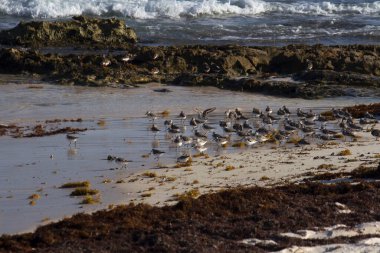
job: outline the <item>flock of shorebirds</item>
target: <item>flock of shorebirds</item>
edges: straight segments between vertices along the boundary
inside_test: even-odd
[[[237,147],[245,146],[250,147],[262,144],[271,141],[280,145],[291,142],[299,146],[309,145],[313,140],[330,141],[345,138],[355,138],[359,136],[360,132],[367,131],[378,140],[380,136],[380,130],[374,128],[378,122],[375,116],[367,112],[361,119],[354,119],[348,111],[343,109],[333,109],[327,114],[316,113],[311,110],[305,111],[299,108],[294,111],[289,110],[285,105],[275,111],[268,106],[263,110],[253,108],[251,112],[243,112],[240,108],[228,109],[223,116],[211,114],[217,109],[213,107],[205,110],[194,109],[195,113],[188,115],[182,111],[172,119],[168,119],[161,114],[147,111],[145,115],[149,118],[149,128],[155,135],[159,132],[166,132],[172,145],[183,152],[177,159],[177,163],[187,163],[191,158],[192,148],[200,154],[205,154],[209,147],[225,147],[230,144]],[[151,152],[157,161],[166,151],[154,147]],[[67,134],[66,137],[69,142],[69,146],[76,144],[79,137],[73,134]],[[190,134],[185,135],[187,126],[191,129]]]
[[[177,163],[187,163],[191,158],[191,148],[202,154],[212,145],[219,147],[224,147],[231,143],[239,146],[243,145],[249,147],[270,141],[278,143],[280,145],[286,143],[290,140],[298,146],[308,145],[313,140],[329,141],[341,138],[356,138],[363,131],[370,131],[377,141],[380,136],[380,130],[374,128],[378,122],[375,116],[367,112],[361,119],[354,119],[348,111],[343,109],[332,109],[330,115],[316,113],[311,110],[305,111],[299,108],[293,112],[285,106],[280,107],[275,111],[268,106],[263,110],[253,108],[251,112],[243,112],[238,108],[232,109],[228,109],[221,118],[216,119],[210,115],[217,109],[215,107],[204,110],[194,109],[195,113],[188,115],[182,111],[177,116],[172,119],[161,119],[161,125],[159,126],[158,122],[161,115],[148,110],[145,115],[149,118],[150,124],[150,130],[156,134],[161,131],[165,131],[171,140],[171,144],[178,148],[185,147],[182,155],[178,157]],[[153,148],[150,153],[154,155],[157,162],[160,156],[167,152],[159,149]],[[191,128],[191,134],[185,135],[186,126]]]

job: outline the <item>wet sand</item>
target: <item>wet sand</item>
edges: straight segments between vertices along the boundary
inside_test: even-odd
[[[188,190],[198,189],[201,194],[237,186],[271,186],[290,181],[301,181],[304,173],[315,171],[309,169],[324,164],[336,164],[337,170],[352,170],[364,161],[343,163],[342,157],[329,155],[348,146],[354,152],[353,159],[360,155],[362,150],[366,150],[365,156],[375,156],[377,148],[373,138],[365,136],[357,142],[323,148],[313,147],[312,151],[300,152],[299,148],[282,148],[272,149],[272,144],[264,145],[250,149],[229,148],[216,150],[211,147],[209,151],[210,158],[195,157],[191,168],[173,168],[178,151],[169,147],[169,141],[163,132],[156,136],[148,131],[150,124],[143,116],[146,110],[153,109],[157,112],[169,109],[173,118],[180,110],[193,111],[194,103],[201,108],[217,106],[216,115],[220,115],[228,108],[240,107],[248,112],[253,107],[262,108],[268,104],[277,107],[285,104],[293,110],[298,107],[315,108],[320,111],[329,108],[325,105],[341,107],[350,104],[378,102],[376,98],[329,99],[317,100],[289,99],[237,92],[224,91],[213,88],[166,87],[173,91],[165,94],[154,92],[156,88],[165,86],[157,84],[142,88],[127,90],[107,88],[62,87],[48,85],[43,83],[2,85],[1,109],[1,124],[14,123],[21,126],[30,126],[43,123],[47,120],[81,118],[82,122],[63,122],[50,124],[61,127],[67,126],[87,128],[87,131],[78,134],[79,138],[77,146],[69,146],[64,134],[38,138],[20,138],[16,139],[6,136],[0,138],[1,163],[0,178],[1,182],[0,193],[0,233],[17,233],[34,230],[38,225],[45,224],[79,212],[90,212],[101,209],[107,209],[110,205],[142,202],[157,205],[174,204],[173,200]],[[82,198],[69,197],[70,190],[58,189],[63,184],[68,182],[89,180],[94,188],[100,191],[100,203],[93,205],[80,205]],[[168,169],[155,169],[156,164],[152,156],[145,158],[141,156],[150,152],[155,136],[160,142],[161,147],[168,148],[169,152],[160,161]],[[125,169],[119,164],[105,160],[109,154],[132,160]],[[29,204],[32,193],[41,195],[33,206]],[[153,179],[141,175],[148,171],[153,172],[157,175]],[[225,171],[227,165],[233,165],[235,170]],[[327,160],[321,159],[312,159],[316,156],[326,156]],[[186,99],[191,94],[195,102]],[[181,109],[174,106],[180,103]],[[39,85],[38,89],[29,87]],[[292,157],[297,157],[297,161],[293,161]]]
[[[16,252],[111,252],[120,251],[148,252],[263,252],[283,250],[283,252],[340,252],[343,248],[350,251],[369,250],[374,253],[379,250],[378,238],[378,214],[380,210],[380,183],[362,183],[353,184],[335,184],[329,185],[315,184],[288,185],[283,187],[269,188],[262,187],[236,188],[214,194],[204,195],[197,199],[185,198],[177,205],[160,208],[144,205],[120,206],[109,211],[100,211],[91,215],[79,214],[60,222],[39,228],[35,233],[9,237],[0,237],[0,249]]]
[[[266,147],[243,148],[241,152],[206,158],[201,157],[193,158],[194,162],[189,166],[178,168],[174,165],[164,169],[151,169],[133,174],[124,179],[125,183],[118,186],[129,192],[141,193],[134,201],[138,203],[147,203],[161,206],[175,203],[179,196],[195,190],[201,194],[239,187],[250,187],[254,186],[267,187],[305,182],[309,178],[325,173],[332,173],[351,172],[360,166],[369,167],[376,167],[380,158],[379,142],[374,139],[369,133],[363,133],[357,142],[332,142],[322,145],[312,145],[305,147],[278,147],[275,143]],[[353,154],[345,156],[339,155],[340,152],[347,149]]]

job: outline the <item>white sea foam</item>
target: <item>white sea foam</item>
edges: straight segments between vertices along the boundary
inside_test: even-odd
[[[298,233],[280,233],[281,236],[296,238],[307,240],[314,239],[324,240],[339,237],[351,237],[363,235],[371,235],[375,237],[360,240],[351,244],[336,244],[318,245],[309,247],[305,246],[298,246],[294,245],[277,252],[278,253],[295,253],[299,252],[308,253],[329,253],[333,252],[336,253],[357,252],[376,253],[380,252],[380,238],[375,236],[380,235],[380,222],[368,222],[359,224],[351,228],[341,224],[325,228],[317,231],[311,230],[306,230],[298,231]],[[261,240],[254,238],[242,240],[239,242],[246,244],[255,246],[256,245],[276,245],[277,242],[270,240]],[[337,202],[334,204],[338,207],[347,209],[347,206]]]
[[[305,253],[344,253],[349,252],[372,253],[378,253],[380,250],[380,238],[371,238],[369,239],[365,239],[358,242],[354,244],[334,244],[320,245],[308,247],[304,246],[305,247],[293,246],[277,252],[279,253],[296,253],[300,252]]]
[[[354,228],[349,228],[344,225],[336,225],[332,227],[327,227],[322,230],[315,231],[313,230],[301,230],[296,233],[282,233],[279,235],[286,237],[290,237],[302,239],[329,239],[337,237],[350,237],[362,235],[380,235],[380,222],[369,222],[356,225]]]
[[[380,10],[380,1],[364,3],[359,2],[351,4],[346,3],[322,2],[315,3],[307,1],[298,1],[289,3],[283,2],[266,2],[262,0],[155,0],[54,0],[0,0],[0,13],[19,16],[36,17],[49,17],[53,18],[84,14],[88,14],[104,16],[116,15],[139,19],[149,19],[161,17],[175,18],[186,17],[197,17],[207,15],[213,16],[228,15],[246,15],[253,16],[265,13],[298,14],[311,15],[333,15],[358,14],[379,16]]]
[[[347,4],[327,2],[314,3],[310,2],[299,2],[296,4],[274,4],[271,9],[274,10],[291,13],[298,14],[315,14],[319,15],[350,14],[355,14],[374,15],[379,16],[380,6],[380,0],[372,3],[361,3],[359,2],[355,4]]]

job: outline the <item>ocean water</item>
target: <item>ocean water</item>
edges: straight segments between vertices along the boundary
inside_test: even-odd
[[[128,25],[135,28],[140,38],[142,43],[153,45],[192,44],[219,44],[234,43],[246,45],[273,45],[278,46],[291,43],[322,44],[378,44],[380,40],[380,1],[368,0],[360,1],[352,0],[311,1],[307,0],[0,0],[0,29],[12,28],[21,20],[42,19],[65,19],[75,15],[85,14],[95,16],[108,17],[115,16],[126,19]]]

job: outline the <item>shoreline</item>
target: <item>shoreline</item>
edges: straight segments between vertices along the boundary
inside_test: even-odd
[[[256,47],[233,45],[210,46],[204,45],[158,46],[139,46],[137,36],[132,28],[126,28],[125,21],[113,18],[100,19],[77,15],[70,20],[60,21],[41,21],[21,23],[16,28],[0,31],[0,42],[9,48],[0,48],[0,71],[4,74],[26,74],[38,76],[45,80],[56,84],[103,87],[131,88],[151,82],[157,82],[182,86],[213,86],[222,89],[251,92],[293,98],[318,99],[316,98],[347,96],[364,96],[369,95],[380,97],[380,45],[349,45],[345,46],[303,45],[289,45],[281,47],[266,46]],[[69,45],[81,49],[75,54],[63,50]],[[44,52],[47,46],[50,52]],[[61,32],[55,33],[58,28]]]
[[[130,120],[124,117],[108,118],[51,118],[47,120],[37,121],[46,130],[62,129],[66,126],[70,127],[89,128],[80,139],[78,149],[67,147],[68,142],[63,134],[58,134],[47,137],[23,138],[9,139],[4,143],[20,142],[32,147],[37,143],[42,147],[51,147],[58,150],[53,153],[45,149],[40,149],[38,158],[31,156],[25,159],[25,163],[17,162],[4,167],[14,168],[27,175],[45,178],[34,182],[24,194],[15,195],[16,199],[23,199],[24,211],[33,212],[50,204],[55,197],[69,206],[74,205],[68,213],[72,214],[81,211],[107,208],[116,204],[145,203],[161,206],[167,204],[174,204],[174,200],[186,196],[188,191],[192,195],[197,195],[245,185],[274,186],[302,180],[292,175],[292,170],[304,177],[312,177],[314,172],[337,172],[344,169],[344,159],[348,158],[346,170],[356,169],[363,158],[351,156],[341,157],[330,154],[340,152],[348,145],[355,145],[355,149],[363,147],[356,145],[369,144],[369,152],[377,148],[376,143],[368,131],[364,133],[364,137],[353,143],[339,144],[343,139],[338,139],[336,144],[324,147],[308,146],[303,149],[313,148],[309,151],[303,151],[289,143],[286,148],[280,147],[273,143],[263,144],[249,149],[231,145],[225,150],[221,148],[221,153],[233,153],[210,158],[194,157],[191,168],[172,168],[176,165],[171,164],[176,158],[169,146],[168,163],[164,162],[169,168],[156,170],[152,167],[147,172],[154,173],[154,176],[143,175],[152,163],[153,158],[140,157],[147,154],[152,135],[145,136],[149,130],[149,122],[141,116],[129,127]],[[101,205],[84,205],[83,210],[78,204],[81,199],[68,197],[70,191],[56,190],[61,184],[78,180],[90,180],[94,188],[101,191]],[[131,144],[130,140],[120,141],[126,138],[125,134],[114,135],[113,131],[117,132],[127,127],[135,138],[132,126],[137,125],[141,128],[148,128],[141,133],[147,138],[140,141],[147,143],[141,146],[135,156],[125,150],[127,144]],[[124,172],[139,171],[130,176],[124,176],[119,164],[106,161],[107,154],[140,161],[130,164]],[[291,100],[292,105],[285,100],[275,102],[271,98],[262,105],[271,104],[275,108],[286,102],[294,112],[297,106],[320,110],[318,100],[316,109],[305,101],[298,104]],[[350,112],[358,118],[366,111],[379,116],[379,104],[368,107],[349,107]],[[50,196],[37,201],[35,207],[27,206],[28,195],[38,191],[45,182],[43,193]],[[33,220],[38,223],[47,217],[55,221],[57,216],[51,212]],[[26,136],[36,127],[32,125],[23,125]],[[234,98],[230,101],[224,100],[223,106],[236,106]],[[214,117],[219,117],[227,107],[217,108]],[[109,141],[105,145],[94,149],[105,136]],[[96,162],[78,166],[78,161],[87,159]],[[3,191],[1,196],[4,203],[15,203],[5,199],[9,194]],[[229,92],[217,92],[215,98],[219,101],[223,94],[230,96]],[[244,102],[243,113],[247,116],[252,105],[248,106]],[[209,94],[206,103],[199,101],[200,109],[210,104]],[[140,93],[133,95],[141,99],[141,93],[149,96],[146,89],[142,89]],[[183,89],[175,90],[170,95],[176,96],[183,93]],[[210,154],[217,153],[211,143]],[[307,159],[293,163],[294,156],[298,159]],[[243,92],[235,95],[243,100]],[[243,101],[250,101],[253,97],[247,96]],[[183,105],[187,112],[193,108]],[[49,111],[42,110],[39,115],[43,115]],[[48,158],[51,153],[58,159]],[[51,168],[46,171],[40,173],[42,168]],[[92,155],[86,158],[82,157],[85,153]],[[64,101],[74,105],[74,100]],[[171,118],[178,111],[171,111]],[[326,158],[320,159],[311,159],[318,156]],[[38,164],[30,165],[34,159]],[[157,94],[159,101],[161,101],[161,94]],[[194,94],[193,90],[188,90],[189,94]],[[34,90],[25,89],[33,94]],[[125,98],[127,90],[125,94],[118,94]],[[211,124],[217,124],[214,118]],[[226,166],[235,166],[228,170]],[[126,102],[131,103],[130,99],[125,99]],[[283,176],[285,181],[278,180]],[[139,140],[131,139],[132,143]],[[143,110],[138,114],[143,116]],[[161,143],[165,148],[167,143]],[[103,138],[99,139],[99,133]],[[19,180],[19,176],[13,180]],[[209,181],[204,180],[210,177]],[[28,174],[33,171],[33,175]],[[50,174],[54,176],[44,176]]]
[[[27,251],[32,247],[41,250],[60,252],[68,252],[67,243],[71,244],[72,249],[78,250],[85,247],[82,240],[94,240],[89,230],[94,228],[91,223],[107,217],[108,221],[102,222],[103,226],[95,229],[101,234],[107,238],[107,244],[117,245],[117,239],[107,237],[107,226],[118,227],[109,223],[131,211],[133,219],[141,219],[133,215],[149,216],[152,209],[162,213],[168,210],[176,210],[189,203],[197,203],[197,198],[207,203],[210,198],[227,194],[234,194],[241,191],[247,194],[264,191],[268,199],[275,198],[262,205],[274,205],[277,194],[282,196],[281,189],[292,188],[291,192],[310,187],[323,188],[322,192],[341,187],[347,187],[355,192],[360,184],[365,190],[365,194],[375,198],[371,189],[378,187],[377,179],[362,179],[342,180],[339,174],[346,176],[352,171],[361,167],[373,168],[378,165],[380,158],[378,150],[379,143],[368,131],[361,133],[361,137],[357,141],[332,143],[323,146],[313,145],[305,147],[279,147],[275,144],[271,143],[255,148],[245,149],[241,152],[214,157],[195,157],[190,167],[177,168],[173,165],[159,169],[153,168],[122,177],[117,177],[107,183],[109,187],[115,187],[131,198],[126,201],[116,201],[105,209],[95,211],[90,214],[76,214],[71,217],[61,220],[41,226],[32,233],[0,236],[0,249],[15,251]],[[249,244],[240,247],[240,241],[257,237],[261,240],[274,238],[274,229],[269,235],[247,233],[234,237],[234,243],[228,238],[229,243],[227,247],[249,249],[260,251],[284,249],[288,246],[309,244],[298,239],[281,239],[277,246]],[[337,207],[337,203],[348,206],[349,210],[356,210],[354,215],[361,216],[353,220],[340,217],[346,226],[361,225],[359,223],[377,221],[376,217],[358,213],[358,207],[350,205],[345,198],[340,199],[336,196],[318,195],[315,197],[322,198],[329,198],[331,211],[341,207]],[[370,111],[378,115],[378,106],[366,107],[361,106],[348,108],[354,115],[359,116],[366,111]],[[62,227],[67,226],[65,230],[71,237],[70,241],[58,239],[61,234],[55,230],[55,226]],[[139,221],[139,225],[134,225],[128,230],[137,233],[146,229],[145,221]],[[296,233],[291,224],[288,220],[281,231],[285,233]],[[336,226],[336,220],[332,219],[321,223],[317,222],[312,224],[320,226]],[[71,222],[78,223],[80,228],[87,232],[78,234],[70,226]],[[352,239],[340,239],[330,239],[324,243],[349,243]],[[170,250],[177,247],[177,243],[171,242],[163,248]],[[328,183],[328,177],[324,175],[329,173],[338,174],[337,178],[331,178],[331,184]],[[228,206],[228,201],[234,201],[227,198],[220,202],[211,202],[215,205],[223,204]],[[345,156],[338,155],[338,153],[348,148],[352,154]],[[124,238],[128,243],[128,249],[135,247],[134,241]],[[297,229],[314,229],[309,225],[298,225]],[[101,249],[106,246],[98,242],[92,249]],[[150,239],[143,237],[140,242],[149,243]],[[198,247],[205,247],[205,242],[197,242]],[[160,223],[160,219],[152,219],[153,224]],[[357,239],[367,239],[372,237],[366,235]],[[141,251],[147,250],[151,247],[142,246]],[[317,212],[318,208],[309,207],[313,212]],[[276,207],[275,212],[281,212],[281,207]],[[190,214],[190,218],[200,211],[196,211]],[[214,240],[203,235],[206,241]],[[167,230],[161,227],[159,234]],[[225,226],[234,227],[234,224],[225,224]],[[189,221],[178,219],[178,223]],[[274,224],[279,221],[272,217]],[[154,243],[152,247],[162,247]],[[218,225],[205,223],[212,227]],[[216,248],[210,252],[219,252]],[[164,238],[172,238],[168,234]],[[297,208],[303,208],[301,203]],[[218,232],[218,227],[213,229]],[[225,237],[222,244],[226,243]]]
[[[177,168],[173,166],[159,169],[151,168],[117,180],[126,181],[115,186],[130,194],[138,197],[128,202],[117,205],[111,205],[108,209],[100,210],[89,213],[79,213],[59,221],[54,221],[38,228],[32,233],[0,236],[0,248],[16,251],[28,249],[29,240],[40,241],[32,246],[40,250],[54,251],[69,250],[65,245],[69,242],[77,250],[87,248],[82,243],[82,239],[77,240],[76,232],[70,228],[64,228],[69,234],[70,239],[64,239],[68,235],[60,234],[59,229],[72,222],[81,223],[80,227],[85,230],[91,229],[92,225],[83,225],[108,217],[104,224],[126,213],[131,217],[140,216],[140,212],[165,212],[169,210],[182,210],[181,206],[196,207],[197,198],[208,203],[209,199],[220,195],[226,196],[235,192],[244,192],[250,196],[250,191],[264,191],[270,196],[281,189],[292,188],[305,190],[309,187],[328,187],[323,192],[322,196],[314,195],[317,199],[330,197],[327,189],[343,187],[354,188],[363,184],[362,189],[375,189],[379,179],[371,180],[334,180],[322,182],[311,178],[328,173],[338,173],[351,172],[359,167],[375,168],[379,165],[380,155],[376,148],[380,144],[365,133],[357,142],[341,143],[337,145],[328,145],[324,147],[315,145],[305,148],[265,148],[245,150],[239,153],[207,158],[201,157],[195,158],[191,166]],[[254,250],[279,250],[289,244],[273,245],[257,243],[247,244],[242,248]],[[344,191],[333,195],[340,200],[332,203],[341,203],[343,210],[356,210],[353,215],[359,214],[358,207],[354,207],[348,198],[338,198]],[[336,155],[341,151],[349,148],[352,154],[347,156]],[[279,231],[290,232],[297,232],[291,227],[286,226]],[[156,249],[160,244],[156,243],[142,251]],[[303,245],[299,239],[294,238],[292,245]],[[362,217],[356,222],[368,222],[374,220]],[[331,226],[338,225],[333,220],[323,224]],[[274,237],[261,235],[258,239],[267,240]],[[100,249],[104,247],[101,242],[91,246]],[[345,237],[338,240],[331,240],[327,242],[346,242]],[[133,248],[135,244],[128,239],[128,249]],[[120,247],[114,244],[119,239],[115,239],[110,241],[115,249]],[[237,241],[253,237],[246,234],[243,238],[237,237]],[[349,219],[350,223],[342,222],[349,227],[356,223]],[[226,204],[234,200],[226,198],[222,200]],[[173,241],[164,247],[176,247]],[[129,231],[134,234],[138,225],[132,225],[137,227]],[[358,238],[373,238],[370,235]],[[160,219],[152,222],[160,224]],[[317,241],[310,245],[320,245]],[[307,226],[302,229],[314,229]],[[57,239],[49,239],[49,233],[52,238],[57,237]],[[268,201],[265,196],[261,201]],[[212,222],[209,226],[216,226]],[[102,228],[95,228],[100,232]],[[212,252],[219,252],[215,248]],[[348,190],[349,193],[357,190]],[[178,222],[185,221],[179,218]],[[229,169],[232,165],[236,168]],[[341,219],[345,214],[340,214]],[[216,201],[212,205],[218,205]],[[352,215],[348,211],[346,215]],[[93,237],[86,235],[88,239]],[[154,216],[148,220],[155,219]],[[223,238],[223,245],[226,243]],[[150,240],[146,238],[141,240]]]
[[[169,164],[162,168],[153,167],[129,173],[129,175],[124,177],[115,176],[113,180],[106,183],[116,188],[127,198],[115,200],[105,209],[98,209],[96,204],[91,206],[95,210],[85,213],[91,215],[98,212],[102,212],[132,204],[146,204],[158,207],[172,206],[189,198],[197,198],[201,196],[236,189],[245,189],[253,187],[274,188],[292,185],[304,185],[310,183],[331,185],[341,182],[355,182],[355,179],[344,179],[339,174],[345,174],[349,176],[351,172],[359,168],[375,168],[380,162],[380,152],[376,152],[379,144],[368,132],[363,134],[356,142],[333,143],[322,145],[313,144],[306,147],[279,147],[275,144],[268,144],[264,147],[259,147],[244,149],[240,152],[210,157],[206,156],[194,157],[191,165],[179,166],[175,164]],[[43,226],[62,221],[59,219],[50,219],[39,224]],[[31,228],[12,235],[16,236],[31,232],[34,233],[35,226]],[[348,149],[353,154],[345,156],[339,155],[339,152]],[[336,173],[336,178],[332,177],[330,184],[328,177]],[[325,174],[329,175],[323,180]]]

